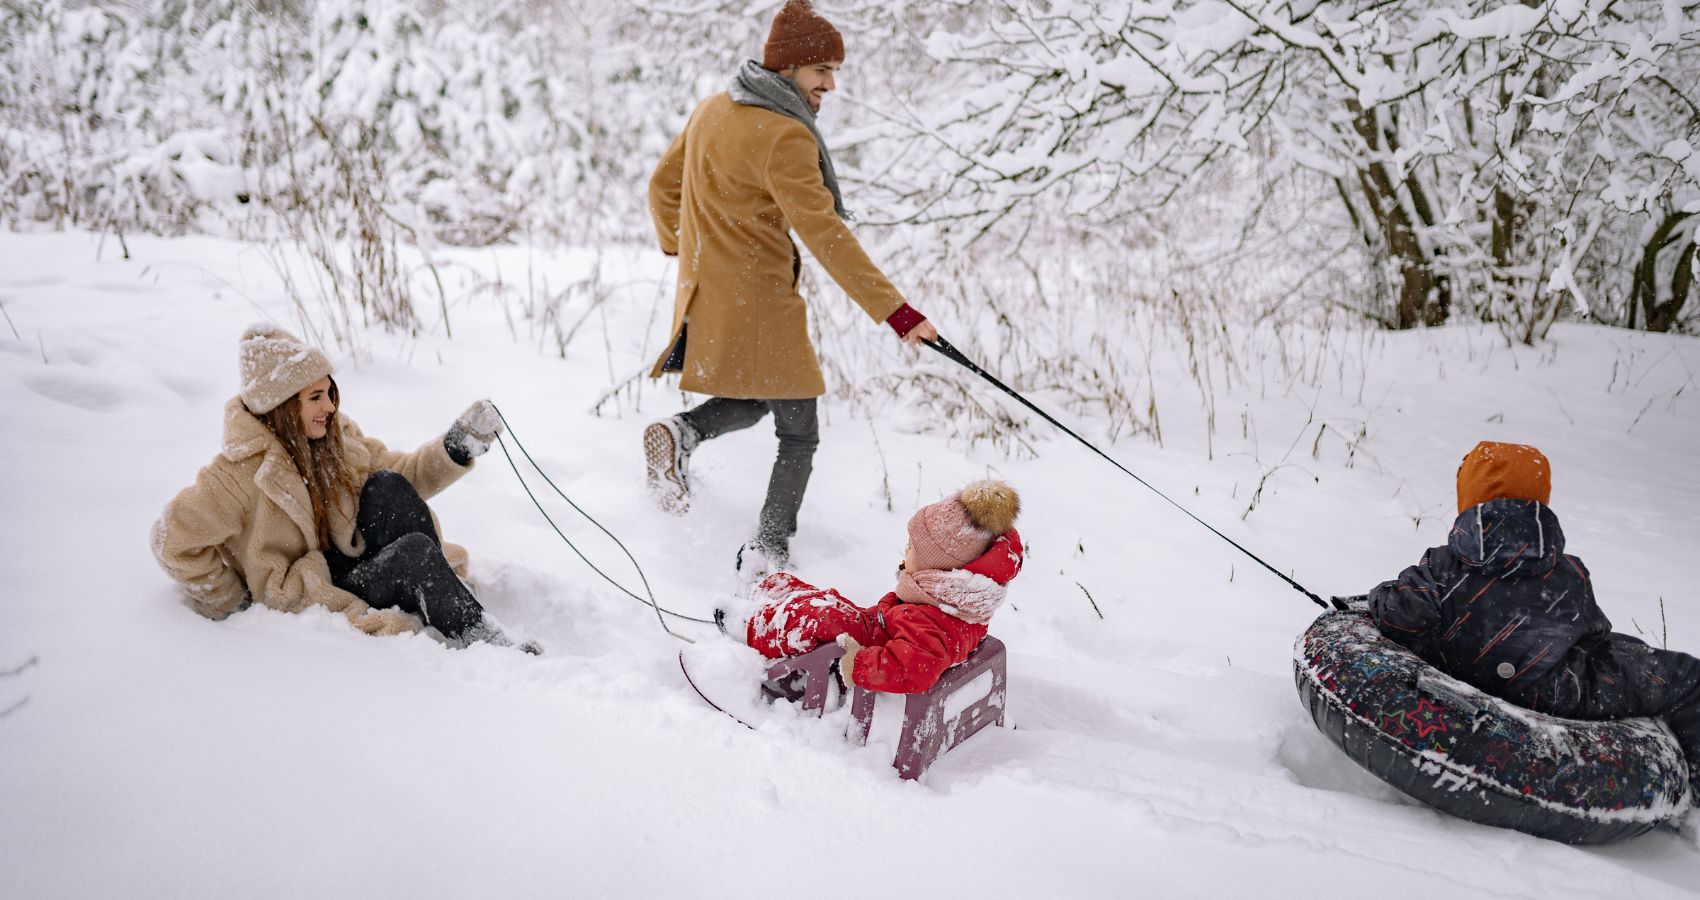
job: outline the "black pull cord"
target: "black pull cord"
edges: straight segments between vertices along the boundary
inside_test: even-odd
[[[1329,604],[1294,580],[1175,501],[1011,388],[1004,384],[964,355],[941,336],[932,341],[922,341],[925,345],[981,377],[1025,406],[1063,432],[1082,444],[1151,491],[1265,568],[1324,609],[1329,609]],[[1343,605],[1336,603],[1337,608],[1345,609]]]
[[[496,407],[496,411],[504,426],[506,435],[538,474],[561,499],[613,541],[632,564],[648,597],[639,596],[609,576],[588,559],[566,535],[542,506],[521,473],[502,435],[498,435],[497,441],[521,485],[537,509],[555,532],[591,570],[624,594],[654,609],[661,627],[670,635],[689,643],[691,639],[673,632],[667,625],[664,615],[687,621],[714,625],[714,620],[692,617],[660,607],[641,567],[626,546],[602,524],[583,510],[555,484],[531,456],[517,436],[500,409]]]

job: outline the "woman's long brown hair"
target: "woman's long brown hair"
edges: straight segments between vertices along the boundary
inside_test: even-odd
[[[306,484],[312,506],[319,548],[323,549],[330,544],[329,510],[346,499],[352,508],[355,493],[355,479],[346,462],[340,427],[336,412],[328,419],[326,437],[310,439],[303,428],[298,395],[258,417],[279,439]],[[340,393],[333,378],[330,383],[329,396],[340,412]]]

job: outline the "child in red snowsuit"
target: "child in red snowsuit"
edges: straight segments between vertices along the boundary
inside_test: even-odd
[[[1004,600],[1007,585],[1021,569],[1024,550],[1013,523],[1019,509],[1019,497],[1008,484],[991,480],[972,483],[961,492],[917,511],[908,524],[908,541],[896,588],[871,608],[857,607],[833,590],[816,588],[787,573],[772,573],[756,586],[754,599],[764,605],[747,621],[746,643],[769,658],[797,655],[834,640],[845,648],[839,673],[846,683],[889,693],[917,693],[930,689],[945,670],[966,660],[985,636],[990,617]]]

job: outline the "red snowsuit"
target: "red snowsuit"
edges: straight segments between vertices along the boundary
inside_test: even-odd
[[[930,604],[905,602],[890,592],[871,608],[859,608],[833,590],[817,588],[789,574],[775,572],[757,585],[755,594],[767,602],[748,622],[746,643],[770,659],[804,653],[845,633],[862,646],[851,669],[856,686],[891,693],[918,693],[930,689],[945,670],[966,660],[987,633],[987,625],[968,622]],[[995,540],[984,554],[961,568],[1003,586],[1019,573],[1024,557],[1019,535],[1013,529]]]

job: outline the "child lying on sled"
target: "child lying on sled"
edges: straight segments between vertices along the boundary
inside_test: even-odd
[[[987,623],[1006,597],[1006,586],[1022,568],[1023,546],[1012,524],[1020,508],[1017,493],[1001,480],[970,483],[959,493],[918,510],[908,523],[908,540],[895,589],[870,608],[857,607],[833,590],[816,588],[785,572],[769,575],[755,587],[753,599],[762,605],[746,623],[745,642],[769,658],[797,655],[834,640],[845,648],[839,671],[846,684],[889,693],[919,693],[931,688],[947,668],[964,662],[987,634]]]
[[[1595,720],[1661,715],[1673,730],[1688,761],[1691,781],[1700,789],[1700,659],[1683,653],[1654,648],[1633,637],[1611,631],[1611,623],[1596,604],[1588,572],[1578,558],[1564,554],[1565,540],[1557,518],[1549,507],[1551,468],[1543,453],[1529,446],[1481,441],[1463,460],[1457,473],[1458,515],[1445,546],[1430,548],[1419,563],[1369,593],[1366,604],[1382,634],[1416,653],[1426,662],[1493,695],[1537,711],[1565,718]]]

